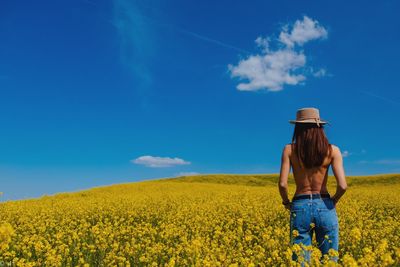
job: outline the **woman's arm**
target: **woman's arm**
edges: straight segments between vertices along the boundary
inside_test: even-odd
[[[290,172],[290,157],[289,159],[290,151],[290,146],[286,145],[283,150],[281,158],[281,164],[279,181],[278,185],[280,194],[283,201],[283,203],[290,203],[290,201],[288,197],[288,176]],[[285,206],[287,208],[288,208],[286,204]]]
[[[347,184],[344,171],[343,165],[343,161],[341,152],[339,148],[335,146],[333,146],[333,150],[332,169],[337,182],[337,187],[335,195],[332,198],[335,204],[335,205],[345,192],[346,192],[347,188]]]

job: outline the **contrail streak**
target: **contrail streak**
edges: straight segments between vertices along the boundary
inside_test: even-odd
[[[252,53],[248,51],[238,47],[222,42],[218,40],[214,39],[208,37],[194,32],[179,28],[173,25],[169,25],[169,27],[175,30],[185,34],[196,38],[207,42],[215,44],[220,46],[238,51],[244,53],[249,54]],[[164,25],[162,26],[166,26],[168,25]]]
[[[149,22],[161,27],[166,27],[170,29],[187,35],[203,41],[207,42],[226,48],[238,51],[243,53],[250,54],[251,52],[233,45],[214,39],[201,34],[196,33],[185,29],[180,28],[172,24],[168,24],[163,22],[158,21],[142,13],[141,12],[140,16]],[[89,0],[83,0],[84,2],[93,6],[97,6],[98,8],[98,4]],[[115,27],[116,25],[111,21],[103,17],[103,19],[109,23],[110,23]],[[126,14],[128,12],[121,12]]]
[[[393,103],[396,104],[400,104],[400,102],[394,101],[388,98],[378,95],[377,95],[373,93],[361,90],[357,90],[367,95],[383,100],[387,102]]]

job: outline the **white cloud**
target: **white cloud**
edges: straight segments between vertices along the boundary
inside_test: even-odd
[[[363,160],[362,160],[357,163],[366,164],[370,164],[387,165],[400,165],[400,159],[381,159],[379,160],[371,160],[373,161]]]
[[[342,157],[348,157],[348,156],[352,154],[348,152],[350,151],[344,150],[342,153]]]
[[[267,36],[267,38],[262,38],[260,35],[255,41],[258,47],[259,47],[263,50],[262,51],[266,53],[269,52],[269,44],[270,40]]]
[[[195,172],[181,172],[176,175],[177,176],[191,176],[198,175],[201,173]]]
[[[141,108],[146,108],[149,106],[150,100],[148,93],[153,83],[153,75],[151,68],[156,48],[156,43],[154,39],[154,28],[152,24],[148,23],[148,18],[144,15],[143,8],[141,8],[140,1],[120,0],[113,1],[109,1],[113,6],[114,18],[109,22],[115,27],[118,38],[120,60],[122,64],[135,78],[134,90],[138,93]]]
[[[351,155],[356,156],[362,155],[366,153],[366,150],[364,149],[362,149],[361,152],[349,152],[348,150],[344,150],[342,153],[342,157],[347,157]],[[360,161],[358,162],[364,163],[367,161]]]
[[[289,24],[283,27],[278,39],[276,40],[280,46],[277,50],[270,49],[271,37],[262,38],[260,35],[255,41],[261,52],[250,56],[242,60],[236,65],[229,64],[228,67],[232,78],[237,77],[242,80],[248,80],[248,83],[239,83],[236,89],[244,91],[255,91],[263,89],[270,91],[278,91],[282,90],[284,85],[295,85],[300,84],[307,79],[305,75],[306,57],[303,50],[300,50],[298,46],[302,46],[307,42],[316,39],[326,38],[327,32],[317,21],[304,16],[303,20],[297,20],[294,24],[291,31],[289,31]],[[312,74],[320,78],[326,74],[326,69],[322,69]]]
[[[298,20],[295,22],[291,32],[288,32],[289,28],[287,25],[283,27],[283,31],[279,34],[279,40],[288,47],[292,47],[296,44],[302,46],[307,42],[313,40],[323,38],[321,39],[327,38],[328,33],[326,29],[319,25],[318,21],[312,19],[306,16],[304,16],[302,21]]]
[[[175,158],[165,157],[161,157],[153,156],[145,155],[147,156],[142,156],[130,161],[133,163],[147,166],[148,167],[158,168],[159,167],[169,167],[177,165],[186,165],[191,163],[189,162],[184,160],[176,157]]]
[[[313,76],[316,77],[323,77],[327,75],[327,73],[326,69],[322,68],[321,69],[317,70],[319,71],[313,72]]]
[[[243,91],[255,91],[266,87],[271,91],[277,91],[281,90],[283,85],[286,84],[295,85],[304,80],[305,80],[305,76],[300,74],[291,74],[291,71],[296,69],[305,65],[306,59],[304,54],[298,53],[292,50],[287,49],[283,50],[279,50],[274,52],[270,52],[264,55],[253,55],[245,60],[240,61],[237,66],[228,65],[229,68],[233,77],[239,77],[242,79],[248,79],[250,83],[240,83],[236,88]]]
[[[400,165],[400,159],[382,159],[381,160],[377,160],[374,162],[378,164],[389,165]]]

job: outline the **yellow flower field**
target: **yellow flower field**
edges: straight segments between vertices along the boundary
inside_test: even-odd
[[[164,179],[96,188],[74,193],[65,193],[29,200],[0,202],[0,266],[300,266],[290,260],[293,248],[289,247],[289,213],[281,204],[277,184],[278,175],[206,175]],[[366,177],[348,177],[349,188],[337,206],[340,230],[339,261],[337,265],[332,262],[326,261],[319,265],[318,252],[314,247],[313,266],[320,266],[400,266],[400,175],[383,175]],[[332,195],[335,190],[334,177],[330,177],[329,188]],[[294,186],[292,182],[289,186],[290,194],[294,193]]]

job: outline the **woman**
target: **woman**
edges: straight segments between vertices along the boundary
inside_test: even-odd
[[[281,160],[281,166],[279,182],[279,191],[286,209],[290,210],[290,230],[291,244],[298,244],[311,245],[314,232],[318,246],[323,255],[328,253],[329,249],[333,249],[338,251],[339,237],[338,233],[339,227],[336,210],[336,206],[339,200],[345,192],[347,187],[343,166],[343,162],[340,149],[336,146],[329,143],[324,131],[324,125],[329,122],[320,119],[319,114],[319,110],[315,108],[302,108],[297,111],[296,120],[288,121],[295,124],[292,142],[284,147]],[[337,188],[335,194],[331,197],[327,189],[328,171],[330,164],[337,182]],[[292,201],[289,200],[287,187],[290,168],[291,166],[296,185],[296,191]],[[306,261],[310,262],[310,251],[303,249],[302,255]],[[293,254],[293,260],[297,260],[299,255]],[[333,261],[337,261],[337,257],[333,257]]]

